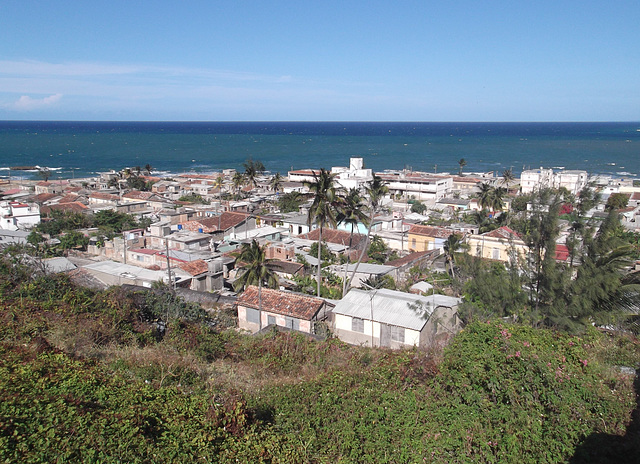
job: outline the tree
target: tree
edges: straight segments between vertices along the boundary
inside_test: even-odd
[[[244,173],[236,172],[233,177],[232,180],[233,186],[236,193],[235,194],[236,200],[239,196],[239,193],[242,187],[245,183],[245,177]]]
[[[427,206],[421,202],[419,201],[414,201],[411,206],[411,212],[421,214],[423,214],[427,208]]]
[[[627,271],[633,261],[634,248],[619,238],[617,231],[620,226],[619,214],[611,210],[594,235],[587,233],[583,236],[584,243],[580,256],[581,264],[574,279],[570,282],[563,294],[565,298],[561,307],[550,313],[551,322],[564,328],[578,330],[594,322],[611,324],[612,319],[618,312],[627,310],[630,306],[635,310],[640,287],[635,275]]]
[[[265,168],[262,162],[253,160],[254,159],[249,158],[243,165],[245,169],[244,175],[246,180],[249,185],[253,187],[257,187],[257,177],[264,172]]]
[[[629,200],[629,195],[622,193],[612,193],[609,197],[605,206],[605,209],[609,211],[622,209],[627,207]]]
[[[368,208],[369,212],[368,227],[365,245],[362,250],[351,274],[345,286],[345,294],[350,289],[350,284],[353,280],[370,242],[371,231],[373,224],[373,220],[375,216],[381,208],[384,197],[388,192],[388,187],[384,181],[378,176],[374,176],[374,178],[365,185],[365,193],[368,198]]]
[[[462,235],[457,233],[453,233],[448,237],[443,246],[445,257],[445,264],[449,266],[449,270],[452,278],[455,278],[454,265],[455,267],[455,253],[462,247],[463,243],[462,239]]]
[[[77,231],[69,231],[60,236],[60,243],[59,245],[61,249],[65,250],[74,249],[72,248],[81,249],[86,249],[89,242],[89,238],[85,236],[81,233]]]
[[[462,171],[463,169],[467,164],[466,160],[463,158],[462,158],[458,161],[459,167],[459,176],[462,176]]]
[[[277,288],[279,283],[277,275],[267,266],[271,260],[266,258],[265,249],[259,245],[254,238],[251,243],[243,243],[241,251],[237,259],[242,265],[242,273],[238,278],[234,284],[235,291],[243,291],[250,285],[258,285],[258,299],[259,305],[258,309],[262,311],[262,302],[261,291],[264,284],[269,288]]]
[[[491,211],[502,210],[504,207],[504,198],[507,192],[505,188],[501,187],[494,187],[485,182],[480,185],[480,190],[478,196],[478,202],[481,208],[490,210]]]
[[[482,182],[479,187],[480,190],[478,194],[478,202],[479,206],[483,209],[489,209],[492,203],[492,199],[491,197],[493,193],[493,189],[491,185],[485,182]]]
[[[304,201],[304,197],[299,192],[293,191],[294,192],[289,192],[279,196],[278,199],[278,207],[281,213],[293,212],[297,212],[300,206]]]
[[[538,310],[550,307],[556,295],[554,291],[558,289],[564,276],[560,275],[555,260],[556,239],[559,233],[558,214],[562,200],[560,196],[549,189],[541,189],[532,198],[532,210],[527,221],[525,233],[522,237],[530,252],[529,263],[531,267],[526,273],[530,278],[529,286],[530,292],[530,304],[535,310],[534,318],[538,317]]]
[[[343,198],[339,208],[339,212],[337,218],[337,222],[343,224],[350,226],[349,251],[347,263],[350,263],[350,254],[352,246],[353,235],[355,230],[359,223],[367,224],[368,219],[364,211],[365,206],[359,190],[355,188],[351,188]],[[343,280],[343,295],[344,293],[347,279],[346,278],[347,266],[345,269],[345,277]]]
[[[336,211],[340,203],[340,194],[339,189],[335,184],[335,175],[322,168],[319,173],[313,172],[314,178],[313,182],[303,182],[313,194],[313,201],[308,214],[308,223],[310,227],[315,221],[319,230],[318,244],[321,244],[323,228],[327,225],[335,226],[337,222]],[[320,257],[321,246],[318,247],[317,292],[317,296],[320,297],[321,283],[321,255]]]
[[[37,175],[42,181],[47,182],[51,175],[51,171],[46,167],[38,167],[38,170]]]
[[[515,181],[515,177],[511,168],[503,170],[502,175],[502,185],[505,185],[507,189],[508,189],[511,183]]]
[[[237,292],[245,289],[250,285],[257,285],[260,290],[264,284],[269,288],[277,288],[278,282],[277,275],[267,266],[272,260],[266,258],[266,253],[264,248],[260,246],[254,238],[251,243],[244,243],[238,256],[237,260],[241,265],[241,273],[234,285]]]
[[[145,170],[148,176],[151,176],[151,174],[153,170],[153,168],[151,164],[147,163],[144,167]]]
[[[279,172],[278,172],[271,178],[270,182],[270,186],[273,191],[277,193],[282,187],[283,179]]]

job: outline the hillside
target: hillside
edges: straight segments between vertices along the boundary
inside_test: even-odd
[[[100,293],[76,287],[65,277],[23,277],[5,266],[0,288],[0,461],[5,462],[226,462],[318,463],[351,462],[401,463],[418,462],[637,462],[640,441],[633,376],[613,366],[637,366],[640,345],[634,338],[591,330],[579,337],[548,330],[494,322],[472,323],[444,349],[394,351],[349,346],[335,339],[315,341],[298,334],[276,332],[253,338],[233,331],[233,315],[224,311],[211,315],[174,297],[168,289],[129,293],[119,287]]]

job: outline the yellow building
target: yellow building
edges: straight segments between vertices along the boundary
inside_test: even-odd
[[[411,252],[416,252],[432,250],[441,248],[449,236],[455,232],[452,230],[430,226],[416,225],[412,225],[408,233],[408,247]]]
[[[469,246],[468,253],[474,256],[505,262],[509,262],[514,252],[521,257],[525,257],[528,253],[528,248],[524,242],[516,232],[507,227],[501,227],[501,228],[479,235],[474,234],[469,236],[467,242]]]

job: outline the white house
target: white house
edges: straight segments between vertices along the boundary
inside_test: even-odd
[[[40,223],[40,210],[38,204],[28,204],[16,201],[4,201],[0,203],[0,228],[10,230],[29,229]]]
[[[540,169],[526,170],[522,171],[520,179],[521,190],[524,195],[540,189],[549,188],[553,186],[553,169],[545,169],[541,167]]]
[[[560,171],[554,174],[553,179],[553,184],[554,188],[566,188],[571,194],[576,195],[588,184],[588,175],[587,171],[581,170],[563,170],[565,171]]]
[[[456,311],[462,299],[441,295],[423,296],[385,289],[370,291],[353,289],[337,303],[331,314],[331,324],[333,333],[342,340],[351,344],[400,348],[416,346],[423,347],[448,337],[460,330],[461,324]]]

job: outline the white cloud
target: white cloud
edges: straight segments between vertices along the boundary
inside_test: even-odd
[[[10,105],[13,109],[21,111],[29,111],[39,109],[53,105],[61,100],[63,95],[58,93],[46,97],[40,98],[33,98],[29,96],[25,95],[21,96],[17,101]]]

